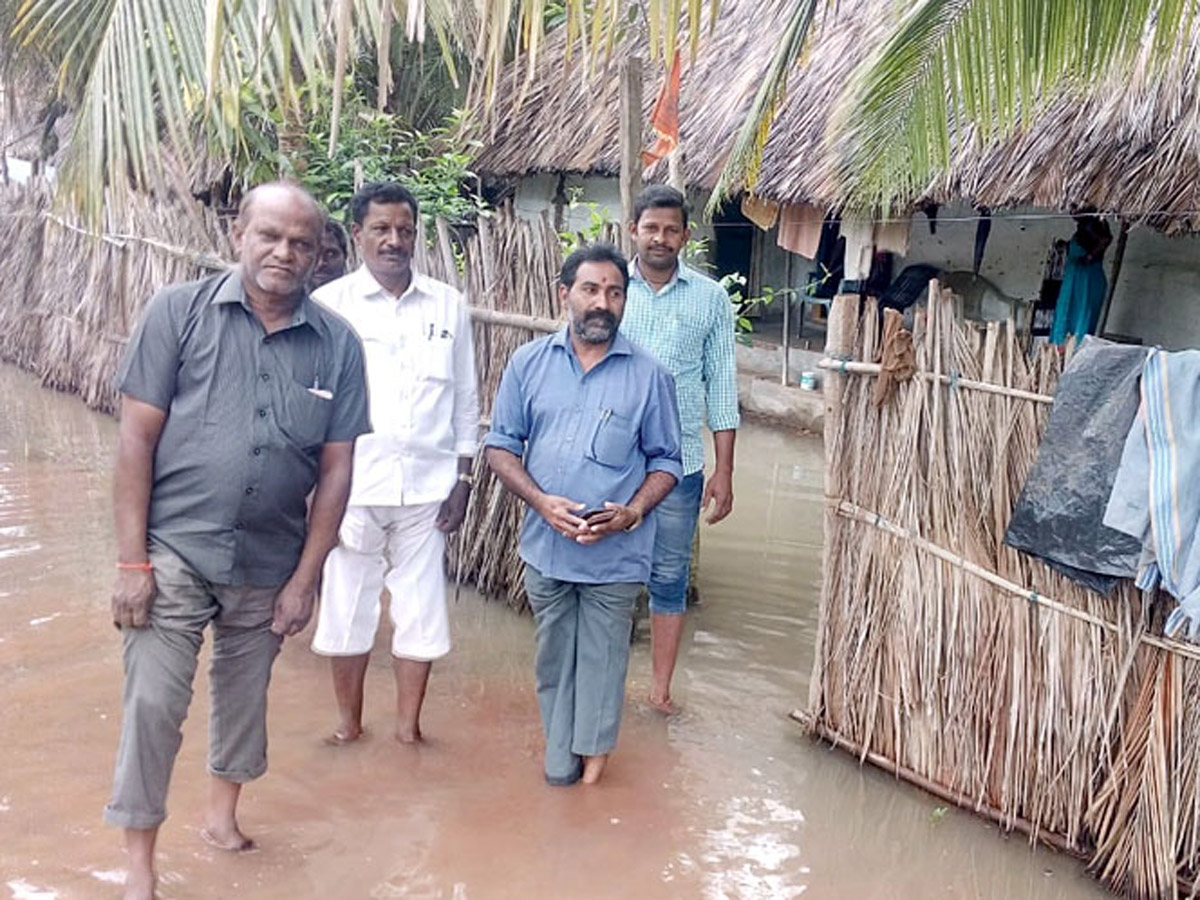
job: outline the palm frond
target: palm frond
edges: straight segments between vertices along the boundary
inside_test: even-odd
[[[709,200],[709,213],[717,208],[724,199],[740,187],[749,190],[753,188],[770,128],[786,92],[787,80],[803,53],[820,0],[796,0],[779,43],[744,121],[737,134],[728,160],[722,170]]]
[[[392,22],[404,22],[407,43],[419,45],[430,30],[453,81],[457,83],[457,58],[473,45],[473,71],[484,97],[491,98],[504,65],[513,54],[527,53],[531,68],[536,62],[546,25],[545,0],[3,0],[17,11],[12,30],[18,52],[43,54],[58,66],[58,90],[76,109],[74,135],[59,176],[62,195],[94,222],[111,190],[116,201],[130,189],[188,188],[177,183],[179,171],[192,171],[201,158],[244,159],[254,138],[243,131],[248,118],[260,118],[264,111],[281,110],[286,120],[299,120],[303,82],[331,71],[335,105],[339,102],[348,71],[368,46],[387,76]],[[595,59],[599,47],[610,47],[634,0],[565,0],[566,20],[578,44]],[[683,15],[683,0],[651,0],[652,56],[677,43]],[[693,43],[700,29],[702,0],[689,0],[688,12]],[[177,166],[164,166],[164,139]]]
[[[936,177],[947,170],[958,151],[1008,137],[1065,92],[1077,91],[1113,72],[1127,70],[1139,57],[1146,65],[1162,65],[1175,51],[1182,36],[1190,33],[1195,4],[1180,0],[985,0],[919,0],[899,22],[891,38],[882,44],[860,69],[835,112],[830,141],[840,154],[839,181],[851,207],[886,209],[893,200],[916,200]]]

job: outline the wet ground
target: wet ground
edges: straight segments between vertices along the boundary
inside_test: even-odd
[[[691,614],[676,692],[687,712],[669,723],[638,703],[648,684],[647,641],[635,644],[622,738],[601,786],[554,789],[542,784],[539,758],[541,742],[532,681],[532,622],[465,592],[452,608],[457,649],[435,668],[423,725],[429,744],[416,750],[389,741],[390,667],[380,652],[368,672],[368,741],[335,750],[319,741],[334,723],[325,663],[300,638],[289,643],[276,666],[270,701],[271,771],[246,791],[241,820],[263,849],[237,858],[217,853],[199,841],[197,822],[203,799],[207,685],[200,677],[159,845],[164,898],[676,898],[1106,897],[1072,860],[1030,846],[850,758],[804,738],[786,714],[804,702],[812,656],[820,559],[820,443],[747,426],[739,437],[736,511],[727,522],[704,532],[700,582],[704,602]],[[0,899],[117,897],[124,867],[118,832],[101,825],[120,718],[120,643],[107,615],[113,556],[108,493],[115,423],[9,367],[0,367],[0,780]]]

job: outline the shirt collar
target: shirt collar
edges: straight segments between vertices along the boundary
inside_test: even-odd
[[[678,282],[687,283],[692,280],[694,273],[680,258],[671,279],[661,289],[665,290]],[[631,269],[631,280],[638,280],[645,284],[653,290],[649,283],[641,273],[639,260],[635,256]]]
[[[616,355],[631,355],[634,347],[619,329],[615,335],[603,359]],[[551,335],[550,344],[564,349],[574,356],[574,349],[569,340],[569,325]]]
[[[426,286],[425,276],[415,270],[411,270],[410,284],[403,294],[398,298],[379,283],[364,262],[350,277],[357,280],[358,295],[369,298],[374,297],[403,300],[416,293],[429,293]]]
[[[215,304],[239,303],[245,310],[253,315],[253,311],[245,293],[242,267],[238,265],[230,268],[210,301]],[[289,328],[307,324],[315,329],[320,319],[319,307],[312,301],[306,289],[293,315]]]

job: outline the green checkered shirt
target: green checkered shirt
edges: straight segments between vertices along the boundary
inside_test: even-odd
[[[650,351],[674,375],[681,421],[683,471],[685,475],[704,469],[704,452],[702,433],[707,411],[707,425],[712,432],[735,429],[739,426],[733,311],[727,292],[715,281],[680,262],[674,278],[656,294],[641,276],[635,260],[631,268],[631,277],[621,330],[630,340]]]

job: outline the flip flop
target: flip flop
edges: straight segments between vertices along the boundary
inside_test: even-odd
[[[219,840],[206,828],[200,829],[200,835],[203,841],[216,849],[228,852],[239,853],[253,852],[258,849],[254,840],[243,836],[241,842],[236,845],[227,845]]]

